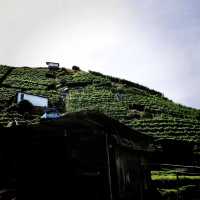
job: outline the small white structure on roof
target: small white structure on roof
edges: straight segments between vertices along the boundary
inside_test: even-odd
[[[17,95],[17,103],[21,102],[23,100],[28,100],[31,104],[32,102],[33,106],[44,107],[48,107],[48,98],[40,96],[29,94],[21,92],[18,92]]]
[[[48,66],[49,70],[55,70],[59,69],[59,63],[51,62],[46,62],[46,63]]]

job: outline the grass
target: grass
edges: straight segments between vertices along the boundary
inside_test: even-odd
[[[161,196],[162,200],[176,200],[178,196],[182,195],[186,192],[191,192],[198,188],[200,189],[200,176],[192,175],[193,176],[185,175],[179,175],[177,180],[176,170],[162,169],[163,170],[156,171],[152,171],[151,174],[151,178],[153,182],[153,183],[159,192]]]
[[[177,171],[175,170],[163,170],[161,171],[151,171],[151,177],[153,181],[156,180],[161,180],[159,181],[168,180],[177,180]],[[181,180],[187,180],[185,179],[192,180],[199,180],[200,182],[200,174],[199,176],[195,175],[180,175],[179,173],[178,178]]]
[[[177,176],[175,175],[152,175],[152,179],[153,181],[157,180],[162,181],[167,181],[171,180],[173,181],[177,180]],[[186,176],[180,175],[178,176],[179,180],[199,180],[200,182],[200,176]]]

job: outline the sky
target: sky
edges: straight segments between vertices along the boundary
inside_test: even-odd
[[[118,77],[138,83],[161,92],[167,97],[175,102],[200,109],[200,16],[200,1],[198,0],[128,0],[11,0],[0,0],[0,64],[15,66],[46,67],[46,61],[59,62],[62,67],[70,68],[74,65],[79,66],[83,71],[91,70]]]

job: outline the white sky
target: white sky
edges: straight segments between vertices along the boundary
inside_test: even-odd
[[[58,62],[64,67],[70,67],[74,65],[78,65],[84,70],[92,70],[130,80],[144,85],[164,93],[168,97],[176,102],[190,106],[200,108],[200,58],[199,54],[200,50],[200,0],[164,0],[63,0],[0,0],[0,63],[15,66],[29,66],[33,67],[44,66],[46,61],[51,61]]]

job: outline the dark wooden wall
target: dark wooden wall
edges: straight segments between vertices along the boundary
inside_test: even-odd
[[[0,159],[1,163],[0,168],[0,185],[3,187],[17,188],[19,199],[56,199],[63,200],[69,199],[106,200],[142,200],[143,198],[145,179],[145,172],[142,166],[141,161],[144,157],[143,153],[125,148],[115,144],[108,138],[106,142],[106,133],[99,130],[92,132],[89,129],[76,127],[76,129],[54,128],[47,129],[21,128],[2,129],[0,140]]]

